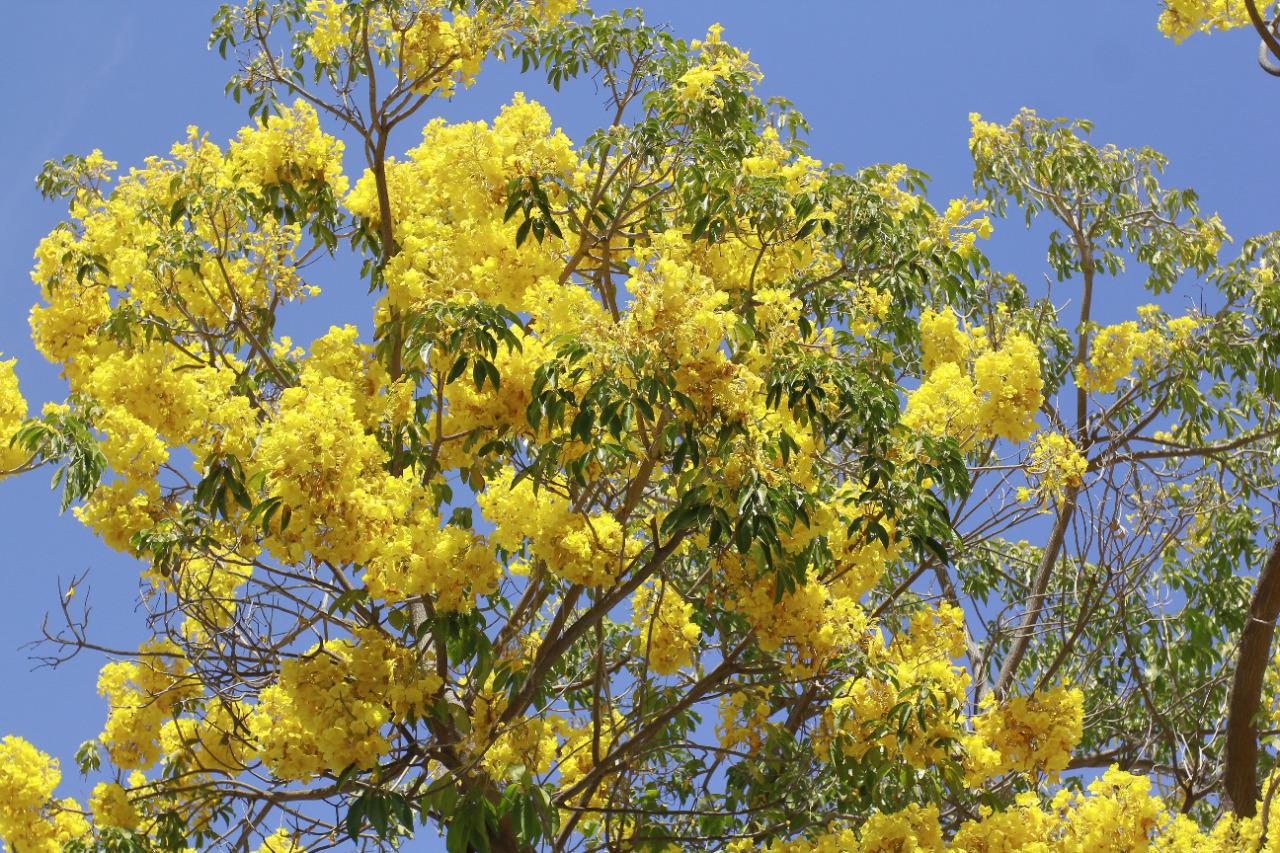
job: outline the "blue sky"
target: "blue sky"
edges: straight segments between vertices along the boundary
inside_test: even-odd
[[[1091,118],[1099,140],[1154,147],[1171,157],[1168,183],[1197,188],[1205,210],[1218,212],[1239,239],[1275,227],[1273,152],[1280,121],[1274,110],[1280,83],[1257,69],[1253,34],[1236,32],[1174,45],[1156,33],[1157,0],[1077,0],[1069,5],[1025,0],[874,2],[867,0],[683,0],[654,0],[642,4],[653,22],[667,21],[681,37],[700,37],[711,22],[723,22],[726,39],[749,50],[765,74],[764,91],[791,98],[810,120],[814,155],[854,168],[877,162],[905,162],[934,176],[934,202],[969,192],[968,119],[971,110],[1002,122],[1024,105],[1044,114]],[[0,141],[0,353],[18,357],[24,392],[34,407],[64,394],[55,371],[30,348],[26,317],[37,292],[27,277],[35,244],[59,219],[59,209],[41,199],[32,182],[44,160],[98,148],[125,167],[167,149],[194,122],[221,142],[245,122],[243,110],[222,95],[230,67],[204,48],[208,22],[217,4],[203,0],[52,0],[12,5],[6,12],[9,93]],[[0,529],[6,545],[0,615],[0,733],[19,734],[64,759],[69,794],[83,790],[70,758],[78,744],[99,732],[105,709],[93,687],[101,658],[81,657],[56,671],[36,670],[20,645],[39,636],[42,614],[58,605],[57,579],[91,570],[94,637],[107,645],[135,645],[144,614],[135,610],[138,566],[99,543],[69,515],[62,518],[41,472],[0,484]],[[518,89],[543,100],[570,137],[581,138],[605,118],[602,96],[586,83],[556,95],[508,67],[492,67],[472,90],[423,114],[455,119],[488,118]],[[336,267],[320,282],[326,293],[284,325],[302,343],[334,323],[351,322],[370,332],[366,286]],[[1045,271],[1043,241],[1012,221],[985,246],[995,266],[1035,283]],[[1105,301],[1118,307],[1143,301],[1136,280],[1115,280]]]

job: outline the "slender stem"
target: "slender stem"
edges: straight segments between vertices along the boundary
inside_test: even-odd
[[[1077,504],[1078,488],[1069,488],[1065,494],[1052,530],[1033,581],[1031,595],[1021,623],[1014,633],[1012,646],[1004,661],[993,688],[996,699],[1003,699],[1016,676],[1018,668],[1025,655],[1043,607],[1043,602],[1053,568],[1062,549],[1066,531]]]

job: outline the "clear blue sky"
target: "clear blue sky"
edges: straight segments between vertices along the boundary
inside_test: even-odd
[[[749,50],[764,72],[766,93],[789,96],[810,119],[815,156],[854,168],[877,162],[905,162],[934,176],[935,201],[969,192],[968,112],[1003,121],[1023,105],[1045,114],[1091,118],[1097,123],[1097,138],[1124,146],[1150,145],[1171,157],[1169,183],[1197,188],[1207,211],[1218,211],[1237,239],[1277,227],[1274,161],[1280,82],[1257,69],[1253,34],[1240,31],[1174,46],[1155,31],[1158,0],[1076,0],[1068,5],[1026,0],[926,0],[910,3],[857,0],[653,0],[642,4],[653,22],[667,21],[681,37],[700,37],[714,20],[724,24],[726,39]],[[245,122],[242,109],[222,95],[229,67],[205,49],[206,28],[217,3],[201,0],[51,0],[6,8],[5,77],[11,81],[0,141],[0,352],[18,358],[24,393],[35,407],[64,395],[55,371],[34,353],[28,339],[27,313],[37,294],[28,276],[34,245],[59,218],[60,210],[40,198],[32,182],[44,160],[97,147],[125,168],[166,149],[194,122],[221,142]],[[69,515],[60,518],[44,472],[0,484],[0,529],[5,542],[4,593],[0,598],[0,732],[19,734],[63,759],[67,793],[84,794],[71,757],[78,743],[99,733],[105,709],[93,686],[102,659],[85,656],[56,671],[36,670],[19,646],[37,637],[45,610],[57,607],[56,579],[91,569],[94,637],[107,645],[136,645],[143,615],[135,610],[138,565],[100,544]],[[580,138],[604,119],[603,98],[584,84],[556,96],[512,68],[494,67],[468,93],[435,109],[450,119],[487,118],[518,89],[543,100],[571,137]],[[365,283],[335,273],[320,282],[326,292],[285,330],[304,343],[332,322],[351,322],[370,332]],[[985,246],[996,267],[1038,282],[1044,270],[1044,243],[1011,221]],[[1115,305],[1143,302],[1135,281],[1112,282]]]

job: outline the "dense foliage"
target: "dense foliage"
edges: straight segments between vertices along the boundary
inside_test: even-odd
[[[86,804],[58,795],[59,763],[19,737],[0,739],[0,836],[14,851],[381,848],[439,828],[450,850],[1075,851],[1280,849],[1272,741],[1280,710],[1264,707],[1261,807],[1229,808],[1220,790],[1231,676],[1257,570],[1275,534],[1280,238],[1265,234],[1225,258],[1226,229],[1186,191],[1163,186],[1161,154],[1094,143],[1089,124],[1021,112],[1003,125],[972,116],[975,197],[931,205],[922,175],[902,165],[830,168],[806,154],[804,121],[787,102],[758,97],[759,69],[716,28],[688,43],[632,13],[594,14],[570,0],[249,0],[217,13],[211,44],[238,63],[228,91],[250,105],[251,124],[221,147],[195,128],[167,152],[124,172],[97,151],[48,165],[38,183],[68,214],[36,250],[33,342],[64,373],[70,396],[30,417],[10,360],[0,370],[0,470],[52,469],[66,506],[111,547],[138,557],[149,641],[101,667],[105,725],[74,757],[94,786]],[[542,106],[516,94],[491,123],[424,119],[433,98],[459,96],[495,56],[552,82],[591,75],[611,104],[600,131],[572,142]],[[322,298],[309,270],[328,255],[359,258],[371,313],[301,346],[282,333],[295,302]],[[1029,286],[993,268],[979,248],[1006,216],[1047,224],[1049,286]],[[1236,3],[1170,3],[1161,25],[1174,36],[1242,21]],[[96,647],[68,592],[52,657]],[[1121,323],[1098,322],[1101,300],[1144,305]],[[416,121],[422,142],[393,158],[392,133]],[[1116,299],[1122,273],[1150,295]],[[363,166],[349,176],[343,139],[354,141]]]

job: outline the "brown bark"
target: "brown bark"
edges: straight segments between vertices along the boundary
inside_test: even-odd
[[[1043,609],[1043,605],[1051,575],[1063,548],[1066,532],[1077,505],[1078,487],[1069,487],[1061,503],[1055,522],[1043,551],[1041,561],[1033,579],[1027,606],[1022,620],[1013,634],[1011,647],[991,690],[997,700],[1003,700],[1016,678],[1018,669],[1030,644]]]
[[[1245,0],[1245,6],[1252,24],[1262,40],[1265,52],[1260,55],[1260,62],[1267,71],[1274,73],[1274,60],[1280,60],[1280,40],[1278,40],[1270,23],[1263,18],[1255,0]],[[1265,53],[1271,54],[1272,59],[1269,63]]]
[[[1225,760],[1222,778],[1224,794],[1234,813],[1242,817],[1253,817],[1256,813],[1256,803],[1259,795],[1257,776],[1258,736],[1256,717],[1259,710],[1265,672],[1271,656],[1271,647],[1277,617],[1280,613],[1280,540],[1273,545],[1260,574],[1249,606],[1248,619],[1243,631],[1231,689],[1226,728]]]

